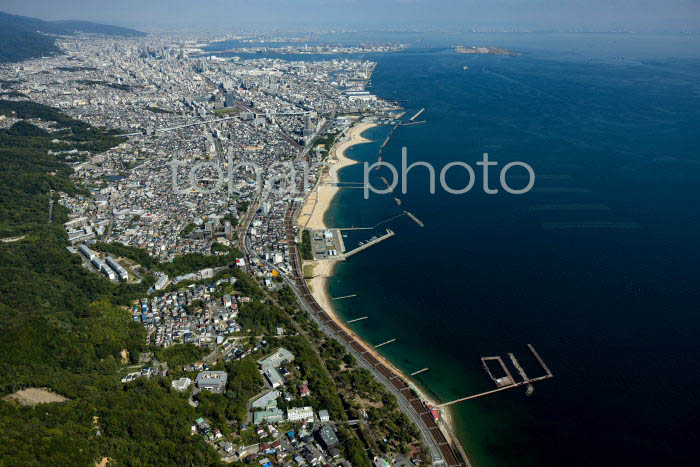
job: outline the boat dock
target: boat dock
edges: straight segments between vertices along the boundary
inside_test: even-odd
[[[390,229],[385,230],[387,233],[368,242],[350,251],[343,254],[343,258],[347,258],[364,250],[395,235],[395,233]]]
[[[294,220],[301,206],[298,201],[290,201],[285,218],[285,229],[290,259],[291,272],[289,277],[285,276],[285,280],[293,287],[303,308],[326,335],[334,337],[342,344],[357,358],[361,365],[371,371],[377,378],[394,396],[405,412],[421,431],[435,464],[444,467],[464,467],[470,465],[465,454],[461,459],[459,447],[453,447],[442,432],[430,411],[420,399],[414,395],[405,379],[391,370],[387,365],[378,359],[359,342],[357,338],[343,329],[317,302],[304,279],[302,267],[303,263],[297,247]]]
[[[494,382],[498,387],[510,386],[515,382],[510,372],[500,356],[493,356],[489,357],[481,357],[482,364],[485,370],[489,376]],[[499,363],[504,375],[503,377],[497,377],[493,375],[488,365],[488,361],[495,361]]]
[[[524,379],[521,381],[499,387],[495,389],[457,399],[437,405],[437,407],[443,407],[469,400],[493,394],[502,391],[521,386],[528,386],[527,395],[532,394],[529,388],[533,383],[545,380],[554,377],[552,373],[531,344],[526,345],[546,373],[545,375],[533,378],[528,378],[524,371],[515,357],[511,357],[512,362],[520,374]],[[484,361],[493,360],[498,360],[501,365],[505,368],[505,364],[500,357],[482,357],[482,363],[491,377],[498,384],[497,379],[494,379]],[[506,366],[506,371],[512,381],[512,377]]]
[[[414,116],[409,119],[410,122],[414,121],[416,118],[424,112],[425,108],[421,108]]]
[[[553,377],[554,376],[548,367],[531,344],[527,344],[528,347],[538,362],[543,368],[546,372],[549,377]]]

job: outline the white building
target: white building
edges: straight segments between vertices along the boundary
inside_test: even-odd
[[[184,377],[177,380],[172,381],[171,386],[176,390],[182,392],[186,391],[192,383],[192,379],[185,377]]]
[[[123,268],[113,257],[109,256],[107,258],[107,264],[115,271],[121,281],[128,281],[128,274],[125,268]]]
[[[168,275],[164,275],[160,277],[159,277],[154,286],[155,290],[161,290],[165,288],[169,282],[169,278]]]
[[[300,408],[292,408],[288,409],[287,414],[288,421],[313,421],[314,417],[313,408],[311,407],[302,407]]]
[[[88,260],[92,261],[96,256],[97,255],[84,244],[79,247],[79,250]]]
[[[330,419],[328,411],[324,409],[319,411],[319,420],[322,422],[328,422]]]

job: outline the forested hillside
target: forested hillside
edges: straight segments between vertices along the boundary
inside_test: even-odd
[[[132,29],[83,21],[48,21],[0,12],[0,62],[13,62],[60,53],[60,50],[56,47],[53,35],[71,35],[78,32],[128,37],[133,36],[144,36],[142,32]]]
[[[218,463],[218,456],[201,438],[190,436],[190,427],[197,414],[181,395],[171,392],[168,380],[140,380],[124,387],[119,380],[119,370],[138,357],[145,348],[144,330],[122,306],[143,295],[150,284],[116,284],[83,268],[78,258],[66,250],[67,240],[63,224],[67,215],[58,203],[54,203],[53,222],[49,222],[48,209],[50,190],[77,193],[81,191],[69,178],[71,169],[56,156],[47,154],[55,137],[77,146],[104,149],[119,143],[120,138],[111,133],[72,119],[51,108],[32,103],[0,101],[0,113],[57,122],[64,130],[50,134],[32,124],[20,123],[0,132],[0,235],[0,279],[0,447],[3,465],[90,465],[102,457],[123,460],[137,459],[144,464],[179,465],[210,465]],[[4,396],[26,387],[45,387],[70,399],[66,402],[28,406],[2,400]]]

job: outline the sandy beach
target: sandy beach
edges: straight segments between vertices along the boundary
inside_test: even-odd
[[[410,378],[410,377],[397,368],[389,361],[348,327],[342,319],[337,315],[327,288],[327,281],[332,275],[338,260],[320,260],[318,261],[307,261],[303,264],[313,265],[313,278],[306,280],[316,301],[341,328],[350,335],[369,353],[385,365],[393,372],[398,375],[410,385],[422,399],[435,407],[439,404],[426,395]],[[448,409],[440,409],[440,420],[438,424],[443,431],[443,433],[447,439],[456,440],[456,438],[452,432],[453,428],[453,423],[451,414]]]
[[[365,131],[378,125],[372,123],[362,122],[354,125],[344,140],[334,146],[330,151],[330,169],[322,174],[316,188],[308,197],[297,220],[299,226],[314,229],[327,229],[323,218],[339,188],[333,184],[338,181],[338,171],[343,168],[354,164],[359,163],[345,156],[345,151],[355,145],[371,141],[360,135]]]
[[[373,123],[361,122],[354,125],[351,129],[349,135],[331,149],[331,166],[327,173],[323,173],[314,191],[309,194],[297,220],[297,224],[302,228],[321,229],[331,228],[335,226],[327,226],[324,221],[324,216],[339,188],[333,184],[339,181],[338,170],[358,162],[345,156],[345,151],[352,146],[370,141],[362,136],[363,131],[378,125]],[[318,303],[340,327],[357,340],[364,349],[410,385],[422,399],[435,407],[438,403],[430,398],[405,374],[393,365],[371,346],[354,333],[337,315],[327,289],[328,278],[332,276],[337,260],[318,260],[316,261],[304,261],[305,265],[313,266],[313,278],[306,280],[314,297]],[[440,409],[440,418],[438,425],[445,436],[462,454],[466,459],[466,455],[453,432],[453,420],[449,409]]]

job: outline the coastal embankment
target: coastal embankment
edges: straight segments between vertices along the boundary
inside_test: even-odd
[[[315,188],[307,197],[296,221],[299,228],[319,229],[334,228],[325,224],[324,217],[333,199],[340,189],[337,184],[339,181],[338,170],[359,162],[347,157],[345,153],[350,147],[371,141],[361,135],[367,130],[378,125],[371,122],[358,122],[350,128],[348,136],[336,143],[330,151],[330,166],[328,171],[323,172]],[[306,280],[312,295],[316,301],[336,324],[362,346],[363,349],[397,376],[407,382],[420,398],[434,408],[439,403],[434,401],[405,374],[353,331],[347,325],[338,315],[328,291],[328,281],[333,275],[338,259],[304,261],[304,266],[311,266],[312,272]],[[449,408],[438,409],[441,414],[437,424],[443,435],[468,463],[467,456],[454,433],[452,415]]]

